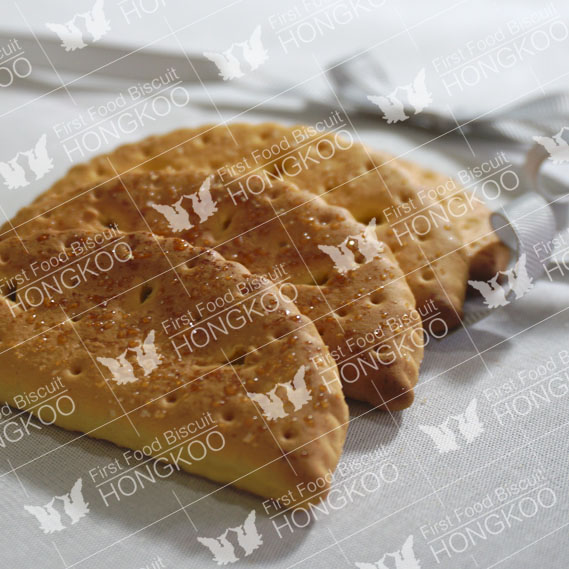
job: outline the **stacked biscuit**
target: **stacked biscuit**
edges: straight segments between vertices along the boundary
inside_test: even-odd
[[[398,410],[411,405],[423,353],[424,329],[451,329],[459,324],[468,276],[484,280],[506,265],[509,254],[491,230],[488,209],[438,174],[369,149],[343,135],[297,126],[235,124],[182,130],[127,145],[76,167],[3,226],[0,256],[2,338],[0,399],[12,403],[19,392],[34,390],[60,375],[77,407],[75,413],[57,418],[56,423],[174,463],[180,468],[275,499],[287,496],[288,504],[323,498],[340,455],[349,419],[344,395],[383,409]],[[209,427],[187,440],[164,436],[205,418]],[[198,440],[204,450],[197,459],[192,449]]]

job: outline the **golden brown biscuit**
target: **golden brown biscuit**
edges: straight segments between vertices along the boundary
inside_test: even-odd
[[[389,215],[389,212],[400,212],[416,193],[416,185],[406,171],[392,161],[385,162],[380,154],[373,156],[364,146],[349,141],[349,132],[321,133],[310,127],[300,126],[287,127],[271,123],[258,124],[207,125],[193,129],[184,129],[123,146],[108,154],[96,157],[87,163],[75,166],[49,190],[35,200],[36,211],[54,207],[54,196],[64,201],[68,192],[80,186],[93,185],[114,177],[117,173],[164,170],[175,171],[195,167],[235,176],[262,170],[286,180],[292,181],[302,189],[321,195],[330,204],[346,207],[358,221],[366,224],[375,216],[378,237],[390,246],[405,274],[420,309],[433,304],[449,326],[454,327],[459,323],[468,275],[467,260],[457,233],[451,222],[444,222],[444,212],[438,202],[427,200],[419,210],[407,215]],[[17,228],[29,218],[23,210],[11,222]],[[1,231],[6,235],[11,227],[6,223]]]
[[[464,243],[469,263],[469,278],[475,280],[490,280],[497,272],[506,270],[510,257],[510,252],[507,246],[503,244],[493,230],[490,220],[491,212],[481,200],[470,195],[454,180],[442,174],[405,160],[397,160],[411,175],[419,188],[436,189],[437,198],[449,213],[449,217],[453,218]]]
[[[179,236],[195,245],[215,248],[223,257],[240,262],[255,274],[267,275],[283,284],[284,293],[292,298],[302,314],[312,319],[339,367],[346,395],[378,406],[396,410],[409,406],[413,400],[413,387],[417,382],[423,351],[423,331],[413,295],[389,248],[378,241],[373,229],[357,223],[346,209],[331,206],[319,198],[288,183],[260,176],[221,180],[219,176],[195,169],[171,174],[161,171],[143,175],[135,174],[125,175],[93,190],[82,188],[66,194],[67,202],[43,216],[34,204],[27,208],[27,215],[34,220],[21,227],[21,236],[49,230],[71,229],[79,225],[92,231],[102,231],[108,225],[116,224],[123,232],[150,231],[161,236]]]
[[[455,229],[448,222],[439,203],[428,198],[424,199],[421,207],[405,212],[403,208],[415,195],[416,189],[408,175],[400,168],[384,161],[382,156],[354,142],[348,147],[333,134],[319,137],[310,147],[304,146],[271,165],[278,173],[321,196],[330,204],[342,206],[349,210],[358,221],[367,224],[371,218],[377,221],[376,232],[379,239],[389,245],[406,277],[420,310],[433,304],[448,327],[453,328],[459,324],[464,300],[468,270],[465,254]],[[286,171],[293,164],[311,163],[309,167],[291,171],[294,175],[286,176]]]
[[[193,247],[181,239],[157,237],[146,233],[122,234],[108,230],[108,235],[79,232],[48,233],[23,240],[27,253],[17,239],[4,240],[0,245],[0,371],[0,400],[37,414],[38,407],[29,402],[21,405],[21,394],[35,392],[59,376],[74,404],[74,411],[56,415],[55,424],[135,450],[153,445],[149,454],[184,470],[270,498],[279,498],[290,491],[298,499],[297,483],[302,485],[305,498],[319,500],[324,494],[311,494],[306,486],[326,488],[340,455],[345,436],[348,414],[335,367],[320,365],[328,352],[312,323],[270,283],[212,251]]]

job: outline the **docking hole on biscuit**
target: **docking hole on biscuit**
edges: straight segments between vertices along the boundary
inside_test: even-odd
[[[371,292],[370,299],[371,303],[374,304],[380,304],[383,300],[384,296],[381,291],[376,291],[372,293]]]
[[[233,352],[230,357],[230,361],[233,366],[237,366],[244,365],[248,351],[243,347],[238,347]]]
[[[71,375],[77,376],[81,374],[82,372],[82,368],[81,364],[77,363],[76,363],[72,365],[69,371],[70,371]]]
[[[178,399],[178,397],[176,393],[170,393],[160,398],[158,402],[161,407],[167,409],[172,407],[177,403]]]
[[[223,411],[222,415],[222,419],[226,422],[230,422],[234,420],[235,416],[234,412],[232,410],[228,409],[227,409]]]
[[[113,219],[109,218],[102,218],[101,220],[100,218],[100,223],[104,226],[108,228],[112,228],[116,226],[116,224]]]
[[[312,281],[311,285],[316,286],[322,286],[326,284],[329,279],[329,275],[326,271],[326,273],[320,274],[316,274],[312,273],[311,277]]]
[[[421,273],[423,280],[428,281],[433,280],[435,277],[433,270],[430,268],[425,268]]]
[[[279,340],[283,338],[290,332],[289,328],[282,327],[278,329],[277,330],[275,334],[274,337],[275,340]]]
[[[232,216],[230,216],[222,222],[221,227],[224,231],[228,229],[232,221]]]
[[[349,306],[342,306],[342,307],[337,308],[335,312],[338,316],[343,317],[344,317],[348,315],[350,311]]]
[[[10,284],[7,288],[7,290],[5,296],[7,298],[11,301],[15,303],[17,303],[17,285],[12,283],[10,283]]]
[[[295,436],[294,430],[288,429],[284,431],[283,435],[284,439],[289,440],[293,439]]]
[[[144,304],[148,298],[149,298],[153,291],[154,290],[152,285],[148,284],[144,284],[141,286],[139,300],[140,300],[140,304]]]
[[[189,269],[192,269],[200,265],[201,262],[200,255],[197,255],[185,262],[185,266]]]

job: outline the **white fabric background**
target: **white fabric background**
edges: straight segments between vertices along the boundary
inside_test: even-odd
[[[353,418],[335,487],[340,491],[351,483],[360,488],[381,473],[398,473],[373,491],[356,494],[311,525],[279,537],[270,518],[263,513],[260,499],[184,474],[176,474],[106,508],[87,474],[122,454],[114,445],[82,438],[56,428],[44,428],[0,450],[2,506],[0,541],[0,567],[18,568],[107,567],[133,568],[161,567],[215,567],[208,550],[197,542],[196,536],[214,537],[241,523],[254,508],[264,545],[234,566],[330,568],[355,567],[356,562],[376,562],[387,552],[398,551],[410,534],[414,536],[414,552],[422,568],[566,567],[568,504],[567,380],[557,354],[567,347],[569,292],[566,277],[541,282],[525,296],[467,330],[461,329],[441,341],[429,342],[413,407],[395,415],[373,412],[363,405],[350,403]],[[155,13],[127,24],[120,11],[120,2],[106,5],[112,28],[104,40],[134,47],[165,37],[154,47],[179,53],[180,47],[170,30],[185,27],[176,37],[189,52],[220,51],[248,37],[258,23],[271,59],[253,78],[270,86],[304,82],[305,92],[331,94],[318,70],[327,64],[349,54],[381,43],[376,52],[396,84],[406,81],[424,66],[433,78],[432,58],[451,53],[471,39],[485,38],[513,18],[522,18],[550,6],[566,22],[569,6],[559,1],[544,7],[532,2],[387,2],[381,7],[285,55],[267,20],[289,7],[275,1],[185,3],[166,0]],[[41,180],[17,191],[2,189],[0,204],[9,217],[64,173],[70,164],[52,131],[54,124],[70,119],[94,104],[108,101],[120,84],[104,84],[102,80],[80,82],[70,89],[75,104],[61,88],[46,96],[58,80],[46,73],[46,83],[24,83],[0,90],[0,160],[8,159],[19,150],[30,148],[45,131],[56,168]],[[468,546],[465,551],[438,563],[420,529],[479,501],[499,487],[513,484],[537,473],[555,503]],[[452,109],[456,114],[485,112],[522,97],[569,88],[566,41],[526,58],[455,97],[446,97],[435,80],[431,85],[437,107]],[[499,149],[506,149],[513,161],[521,156],[514,150],[470,139],[475,157],[460,136],[447,136],[431,142],[429,134],[368,118],[353,120],[358,136],[367,143],[455,174],[460,168],[479,164]],[[312,122],[328,114],[326,109],[303,108],[299,98],[282,96],[243,114],[244,107],[262,101],[266,95],[229,83],[210,88],[224,120]],[[556,396],[536,402],[528,413],[500,423],[484,391],[531,370],[552,356],[559,365],[548,377],[558,376]],[[64,531],[45,536],[22,505],[47,503],[51,497],[68,491],[77,478],[82,476],[91,514]],[[3,5],[1,30],[48,32],[44,23],[62,21],[93,4],[85,0],[53,3],[21,0]],[[484,433],[456,450],[441,455],[417,425],[438,425],[450,415],[461,413],[475,397]],[[200,85],[188,87],[192,103],[121,138],[122,142],[184,126],[220,120]],[[317,10],[292,1],[309,15]],[[362,457],[374,460],[358,471]],[[190,506],[182,511],[176,497]]]

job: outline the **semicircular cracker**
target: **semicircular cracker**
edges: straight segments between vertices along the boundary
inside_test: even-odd
[[[69,194],[67,202],[22,227],[23,233],[68,229],[78,225],[98,232],[115,223],[123,232],[150,231],[158,235],[179,236],[198,246],[215,248],[223,257],[240,262],[255,274],[266,275],[278,283],[303,314],[311,318],[330,350],[333,359],[327,365],[337,363],[346,395],[393,411],[411,405],[423,354],[424,333],[413,295],[389,248],[377,239],[372,222],[367,226],[357,223],[347,210],[329,205],[321,199],[288,183],[261,176],[224,179],[196,169],[175,173],[159,172],[125,175],[93,190],[79,188]]]
[[[398,163],[413,177],[419,190],[433,190],[441,204],[450,215],[461,220],[457,226],[469,259],[469,278],[475,280],[488,280],[494,277],[497,273],[506,269],[510,258],[509,248],[502,242],[494,231],[490,219],[491,212],[481,200],[471,191],[465,189],[455,180],[448,176],[408,161],[399,160]]]
[[[36,392],[59,376],[70,405],[62,406],[52,423],[133,449],[145,449],[153,442],[151,455],[178,468],[264,496],[277,499],[291,492],[295,500],[320,500],[327,491],[321,484],[336,467],[345,437],[348,415],[336,368],[322,364],[329,353],[312,323],[268,281],[210,250],[193,247],[180,238],[162,238],[147,233],[123,234],[111,229],[104,233],[71,232],[47,233],[22,240],[8,239],[0,243],[0,400],[39,415],[38,404],[20,404],[22,393]],[[301,497],[296,491],[299,483],[306,492]],[[314,495],[305,489],[315,487]]]
[[[424,195],[419,199],[420,184],[400,161],[353,142],[351,135],[340,123],[328,125],[334,132],[326,132],[305,125],[285,126],[272,123],[239,124],[206,125],[192,129],[183,129],[122,146],[108,154],[95,157],[87,163],[77,165],[36,200],[34,211],[45,211],[54,206],[54,197],[64,201],[67,193],[80,186],[95,185],[114,177],[118,173],[165,170],[174,171],[195,167],[233,176],[264,170],[271,175],[293,182],[302,189],[321,195],[328,203],[345,207],[362,223],[366,224],[374,217],[376,221],[378,237],[390,246],[412,289],[422,313],[428,312],[433,304],[449,328],[459,324],[466,289],[469,268],[500,264],[500,260],[495,258],[496,248],[488,250],[487,233],[490,211],[482,206],[476,211],[483,223],[472,225],[472,216],[454,216],[436,200]],[[16,229],[29,220],[29,211],[24,208],[11,222]],[[11,229],[11,224],[5,223],[1,231],[7,235]],[[464,246],[461,237],[469,239],[468,247]]]

